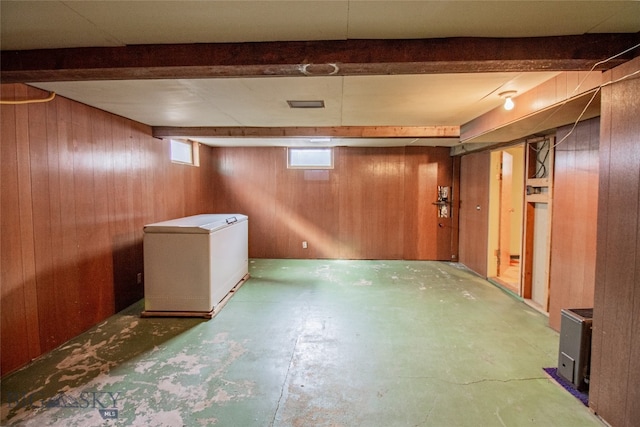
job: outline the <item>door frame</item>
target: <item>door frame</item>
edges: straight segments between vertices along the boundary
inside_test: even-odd
[[[501,227],[508,226],[511,235],[519,237],[519,255],[522,260],[522,232],[524,225],[524,199],[526,163],[526,146],[525,142],[506,147],[502,147],[492,151],[490,163],[491,177],[489,193],[489,220],[487,248],[487,275],[489,280],[510,292],[520,297],[522,292],[522,268],[520,264],[520,274],[510,280],[500,277],[501,272],[498,266],[499,256],[509,264],[512,250],[511,237],[508,244],[504,245],[500,241]],[[503,203],[502,192],[503,182],[502,178],[503,168],[503,153],[509,151],[513,152],[514,147],[521,150],[522,155],[515,156],[512,165],[511,190],[516,189],[520,192],[516,199],[511,195],[511,208],[505,208],[511,210],[517,207],[517,219],[510,211],[508,224],[506,226],[502,220],[506,216],[501,212]],[[500,249],[503,253],[505,249],[499,246],[507,246],[507,256],[499,253]],[[518,227],[514,227],[513,221],[517,221]]]
[[[548,313],[550,296],[549,289],[551,246],[551,228],[553,192],[554,151],[555,139],[552,135],[547,137],[534,139],[526,141],[525,164],[526,185],[523,235],[521,280],[522,286],[522,297],[528,304],[544,313]],[[536,236],[544,235],[545,242],[539,242],[544,245],[545,250],[543,263],[545,271],[535,273],[542,274],[543,282],[543,297],[540,305],[533,300],[534,247]],[[535,226],[535,206],[540,203],[546,204],[548,217],[547,228],[543,233],[536,233]],[[544,149],[546,143],[548,151]]]

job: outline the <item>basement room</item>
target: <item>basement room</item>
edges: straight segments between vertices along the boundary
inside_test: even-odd
[[[433,426],[594,426],[633,427],[640,418],[640,122],[640,1],[217,1],[4,1],[0,2],[0,209],[1,237],[0,424],[15,426]]]

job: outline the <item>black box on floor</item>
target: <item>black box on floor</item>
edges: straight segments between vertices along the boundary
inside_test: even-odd
[[[573,384],[577,390],[584,391],[588,390],[590,369],[591,342],[593,310],[592,308],[585,309],[561,309],[561,325],[558,364],[558,374],[565,379]]]

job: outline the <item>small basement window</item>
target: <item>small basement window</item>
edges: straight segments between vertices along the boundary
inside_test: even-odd
[[[199,166],[199,160],[198,143],[191,141],[174,140],[170,140],[171,157],[171,161],[175,163],[188,164],[188,165]]]
[[[288,168],[309,169],[333,169],[333,152],[332,148],[288,148],[287,151],[288,160],[287,164]]]

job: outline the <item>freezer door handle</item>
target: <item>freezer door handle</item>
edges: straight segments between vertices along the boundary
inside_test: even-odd
[[[237,222],[237,218],[234,216],[232,217],[230,217],[226,219],[226,223],[229,224],[231,224]]]

